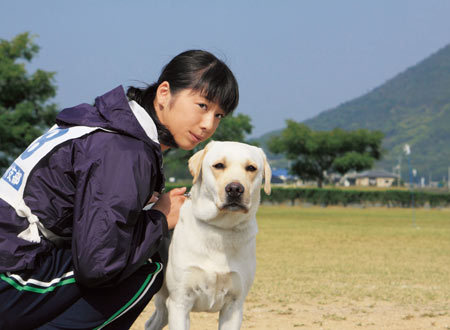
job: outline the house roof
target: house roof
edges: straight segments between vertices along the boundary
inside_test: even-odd
[[[285,177],[289,176],[289,170],[285,168],[277,168],[272,170],[272,175],[275,176],[285,176]]]
[[[282,177],[285,179],[290,179],[288,180],[294,179],[298,176],[289,174],[289,169],[285,168],[273,168],[272,171],[272,177]]]
[[[398,176],[392,173],[382,170],[370,170],[358,173],[357,173],[351,176],[351,177],[356,178],[367,178],[365,177],[372,178],[397,178]]]

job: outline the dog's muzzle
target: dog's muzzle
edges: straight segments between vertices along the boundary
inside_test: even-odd
[[[243,185],[237,182],[233,182],[228,184],[227,184],[225,188],[226,196],[226,202],[223,208],[232,211],[237,211],[242,210],[246,211],[247,207],[242,203],[242,197],[244,193],[245,189]]]

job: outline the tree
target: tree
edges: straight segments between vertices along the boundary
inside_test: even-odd
[[[27,32],[16,36],[11,41],[0,39],[0,168],[6,168],[9,164],[15,158],[54,121],[57,111],[56,105],[45,103],[56,94],[56,88],[53,82],[55,72],[48,72],[38,69],[32,74],[27,73],[25,64],[31,61],[38,52],[39,48]]]
[[[361,171],[372,167],[375,160],[380,159],[382,155],[381,150],[381,145],[384,134],[379,131],[370,131],[362,129],[353,131],[345,131],[341,129],[335,129],[331,131],[313,131],[304,124],[298,123],[292,120],[286,120],[287,126],[280,135],[272,137],[268,142],[269,150],[275,153],[284,153],[287,159],[294,161],[290,171],[305,180],[317,180],[319,187],[322,187],[326,177],[326,173],[335,172],[343,174],[351,170]]]
[[[242,114],[230,115],[222,119],[216,131],[212,137],[196,146],[193,150],[188,151],[177,149],[169,150],[164,158],[164,167],[166,176],[170,177],[171,176],[179,178],[191,178],[187,166],[187,161],[195,152],[204,148],[211,140],[222,141],[230,141],[245,142],[245,136],[251,133],[252,129],[251,120],[249,116]]]

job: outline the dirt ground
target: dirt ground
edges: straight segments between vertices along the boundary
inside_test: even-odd
[[[438,307],[428,306],[399,306],[386,302],[337,302],[330,304],[312,303],[307,305],[298,303],[292,304],[267,304],[246,303],[243,322],[241,329],[256,329],[260,330],[271,329],[291,329],[295,328],[304,329],[364,329],[377,330],[382,329],[403,330],[450,329],[450,311]],[[191,313],[191,329],[198,330],[217,329],[217,314],[199,313]],[[145,323],[152,313],[154,304],[150,303],[134,324],[131,330],[144,329]]]
[[[311,208],[261,206],[258,217],[259,232],[257,238],[257,268],[254,282],[244,305],[244,317],[241,329],[269,330],[280,329],[306,329],[343,330],[363,329],[416,330],[443,329],[450,330],[450,244],[449,240],[450,226],[448,214],[437,210],[416,210],[415,214],[420,230],[411,227],[411,209],[393,209]],[[217,314],[191,313],[191,330],[217,329]],[[153,305],[151,301],[131,329],[142,329],[152,313]]]

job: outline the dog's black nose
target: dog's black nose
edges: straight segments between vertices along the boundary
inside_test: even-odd
[[[226,184],[225,190],[228,196],[231,197],[235,197],[233,198],[239,197],[243,194],[244,190],[244,186],[241,184],[237,182],[233,182],[227,185]]]

